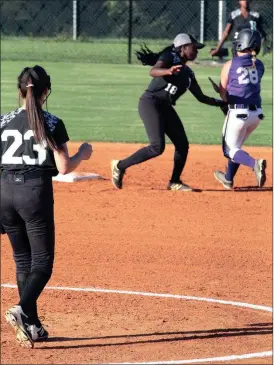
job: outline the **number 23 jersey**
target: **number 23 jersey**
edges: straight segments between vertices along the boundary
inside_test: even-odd
[[[22,108],[16,110],[0,116],[1,144],[0,154],[1,160],[1,170],[7,170],[24,174],[24,173],[32,171],[41,171],[42,174],[46,174],[50,176],[54,176],[58,174],[54,158],[53,151],[39,144],[35,141],[34,134],[29,125],[26,110]],[[50,113],[43,111],[45,123],[53,138],[58,146],[66,143],[69,139],[66,129],[62,120]]]
[[[185,93],[189,89],[191,92],[191,87],[197,82],[194,74],[192,70],[187,66],[182,64],[182,60],[176,53],[171,51],[167,51],[162,54],[157,61],[162,61],[164,64],[164,68],[169,68],[175,65],[182,65],[182,67],[175,74],[166,76],[158,77],[153,78],[148,87],[145,93],[146,97],[153,96],[160,100],[172,105],[176,105],[176,100]]]

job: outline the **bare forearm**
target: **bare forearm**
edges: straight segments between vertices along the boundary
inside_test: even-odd
[[[217,47],[215,48],[218,50],[220,50],[223,44],[226,40],[228,36],[228,33],[226,32],[224,32],[222,36],[222,37],[218,43]]]
[[[153,68],[152,70],[151,68],[150,75],[152,77],[160,77],[165,76],[170,74],[170,70],[166,68]]]
[[[68,159],[66,163],[65,170],[64,174],[67,174],[73,171],[78,167],[82,160],[82,156],[81,156],[80,152],[77,152],[76,154],[69,158]]]

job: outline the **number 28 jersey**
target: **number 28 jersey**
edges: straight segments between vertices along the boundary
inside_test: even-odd
[[[49,176],[54,176],[58,174],[54,158],[53,151],[40,144],[36,143],[33,132],[30,128],[28,121],[26,110],[22,108],[16,110],[0,116],[1,147],[0,151],[1,163],[1,170],[6,170],[21,173],[23,174],[27,172],[39,171],[43,174],[47,174]],[[51,134],[57,145],[61,145],[67,142],[69,139],[66,129],[62,120],[50,113],[43,111],[45,122]]]
[[[256,59],[255,63],[255,67],[253,67],[251,55],[246,55],[242,56],[233,58],[228,75],[228,83],[227,87],[228,95],[228,104],[254,104],[259,107],[261,106],[261,98],[260,94],[261,88],[261,80],[263,76],[264,72],[264,65],[260,60]]]
[[[197,83],[195,76],[192,70],[187,66],[182,64],[181,58],[174,52],[170,51],[166,51],[159,57],[158,61],[162,61],[164,64],[164,68],[169,68],[175,65],[183,65],[176,74],[153,78],[148,87],[145,93],[146,97],[153,96],[170,105],[175,105],[177,99],[185,93],[189,89],[191,92],[191,86]]]

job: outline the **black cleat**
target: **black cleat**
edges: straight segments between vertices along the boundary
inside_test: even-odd
[[[180,181],[176,182],[169,182],[167,189],[169,190],[176,191],[184,191],[186,192],[193,191],[193,189],[187,185],[182,182],[183,181]]]

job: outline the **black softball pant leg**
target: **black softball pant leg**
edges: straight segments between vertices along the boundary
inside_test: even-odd
[[[50,278],[52,271],[54,256],[54,228],[52,181],[41,181],[41,179],[29,180],[23,184],[17,185],[8,180],[1,179],[1,220],[11,242],[16,268],[16,275],[20,299],[19,305],[21,305],[24,312],[29,316],[30,324],[37,322],[37,300],[43,289]]]
[[[165,127],[165,132],[175,147],[174,158],[174,165],[170,182],[180,182],[180,177],[185,166],[188,154],[189,147],[189,143],[186,135],[184,127],[179,117],[174,108],[171,106],[164,111]]]
[[[165,138],[164,121],[161,109],[159,105],[153,99],[145,98],[141,98],[139,102],[139,106],[138,108],[140,117],[142,119],[149,139],[150,145],[146,147],[140,149],[136,152],[127,158],[119,161],[118,168],[122,170],[125,170],[131,166],[138,164],[160,155],[164,152],[165,146]]]

